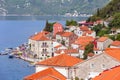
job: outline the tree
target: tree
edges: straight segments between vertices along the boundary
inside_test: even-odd
[[[53,30],[53,24],[56,22],[50,23],[49,23],[47,19],[46,24],[44,30],[45,31],[52,32]]]
[[[94,53],[93,49],[94,47],[93,43],[92,42],[90,43],[87,45],[86,44],[85,50],[83,54],[84,58],[82,59],[87,59],[88,56],[86,56],[90,53]]]
[[[117,13],[113,16],[113,20],[110,22],[109,26],[111,27],[120,28],[120,12],[118,13]]]
[[[117,34],[116,39],[117,40],[119,40],[120,42],[120,34]]]
[[[66,20],[66,26],[77,26],[77,21],[71,20]]]

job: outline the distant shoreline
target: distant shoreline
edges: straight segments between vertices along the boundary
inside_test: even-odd
[[[56,16],[58,15],[52,16],[49,15],[45,16],[35,16],[37,15],[33,16],[29,16],[19,15],[21,16],[17,15],[8,15],[6,16],[0,16],[0,20],[72,20],[72,19],[77,21],[84,20],[82,19],[86,20],[88,17],[74,16]]]

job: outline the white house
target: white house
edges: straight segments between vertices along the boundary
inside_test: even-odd
[[[74,31],[74,33],[78,36],[91,36],[95,38],[96,36],[96,32],[91,30],[92,29],[88,28],[88,26],[83,25],[79,27],[77,27]]]
[[[107,37],[100,37],[97,41],[97,47],[99,50],[103,50],[107,48],[113,41]]]
[[[75,70],[75,74],[74,75],[80,79],[81,80],[81,79],[88,80],[91,78],[93,78],[103,71],[107,69],[109,69],[118,65],[120,65],[120,55],[119,57],[120,53],[120,49],[112,48],[114,49],[108,48],[110,49],[106,49],[103,53],[96,55],[89,59],[85,60],[84,61],[77,64],[73,67],[71,67]]]
[[[52,40],[51,40],[45,36],[48,34],[49,34],[49,32],[43,31],[41,32],[40,32],[30,37],[28,42],[30,49],[32,52],[35,57],[36,55],[36,58],[43,59],[45,59],[52,56],[53,50],[53,45]]]
[[[68,79],[71,79],[72,78],[71,75],[72,77],[74,72],[69,72],[71,71],[70,68],[76,64],[82,62],[82,60],[72,56],[66,54],[62,54],[57,56],[56,56],[43,61],[37,63],[36,66],[36,72],[42,71],[43,70],[49,67],[52,67],[58,71],[62,74]]]

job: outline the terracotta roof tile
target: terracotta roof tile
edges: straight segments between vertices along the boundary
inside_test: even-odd
[[[94,38],[90,36],[82,36],[78,38],[75,42],[75,44],[82,45],[80,46],[85,46],[91,42],[94,41],[95,38]]]
[[[105,51],[105,53],[116,59],[120,61],[120,49],[118,48],[107,48]]]
[[[89,57],[93,57],[94,55],[94,53],[89,53],[88,55]]]
[[[40,65],[53,66],[67,67],[68,67],[72,66],[82,61],[81,59],[74,57],[66,54],[63,54],[56,56],[43,61],[37,63],[36,65]]]
[[[77,49],[64,49],[62,50],[58,50],[54,52],[58,54],[60,54],[63,50],[64,52],[64,53],[68,54],[79,53]]]
[[[97,40],[100,42],[103,42],[107,40],[109,38],[107,37],[101,37]]]
[[[25,77],[24,80],[66,80],[66,77],[64,76],[56,70],[53,68],[48,68],[44,70],[33,74]]]
[[[73,35],[73,32],[64,32],[61,36],[65,37],[69,37],[69,36]]]
[[[106,70],[91,80],[120,80],[120,66],[117,66],[108,70]]]
[[[49,35],[49,32],[43,31],[41,32],[40,32],[36,34],[29,38],[33,40],[40,41],[49,40],[46,36],[48,33]]]
[[[88,31],[89,30],[88,26],[82,25],[81,27],[80,25],[80,30],[84,31]]]
[[[113,41],[111,45],[114,46],[120,46],[120,41]]]

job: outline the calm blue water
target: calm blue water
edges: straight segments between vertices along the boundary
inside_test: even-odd
[[[34,67],[28,66],[28,62],[25,62],[25,61],[14,58],[15,59],[9,59],[8,56],[0,56],[0,80],[22,80],[24,76],[26,76],[30,74],[34,73]]]
[[[27,42],[29,37],[30,36],[36,32],[37,32],[41,31],[44,27],[46,22],[45,20],[35,21],[23,21],[25,20],[19,21],[8,21],[4,20],[6,21],[0,21],[0,51],[5,50],[3,49],[12,47],[13,48],[18,46],[25,42]],[[22,80],[23,77],[30,74],[34,73],[34,67],[28,67],[28,63],[22,60],[17,59],[13,58],[15,59],[8,59],[8,56],[0,56],[0,80]],[[57,21],[63,24],[64,26],[65,22],[65,21]],[[53,22],[55,21],[50,21]]]

